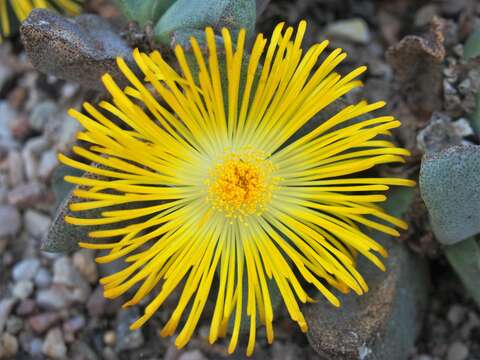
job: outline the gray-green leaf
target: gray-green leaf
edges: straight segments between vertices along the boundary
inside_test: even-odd
[[[171,43],[173,32],[185,29],[191,29],[204,30],[208,25],[218,30],[225,26],[231,30],[237,30],[244,27],[249,33],[253,33],[256,17],[256,3],[252,0],[178,0],[169,8],[156,24],[154,33],[156,40],[166,45]]]
[[[60,205],[69,194],[73,190],[75,186],[65,181],[64,177],[68,175],[73,176],[82,176],[83,171],[64,165],[59,165],[55,170],[52,177],[52,188],[55,195],[56,207],[58,208]]]
[[[465,43],[464,50],[464,57],[467,61],[468,60],[475,57],[480,56],[480,28],[478,28],[472,32]]]
[[[450,263],[455,270],[474,300],[480,305],[480,246],[477,240],[473,237],[472,237],[457,244],[445,247],[445,253]]]
[[[176,0],[115,0],[115,2],[127,18],[134,21],[137,21],[142,28],[149,22],[156,23],[161,16]]]
[[[420,185],[421,195],[428,209],[431,219],[433,230],[438,240],[444,244],[449,245],[463,240],[480,232],[480,146],[471,145],[469,146],[453,146],[442,151],[424,156],[421,167],[420,176]]]

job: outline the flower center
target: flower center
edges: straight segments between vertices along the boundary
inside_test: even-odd
[[[212,168],[208,182],[207,180],[208,192],[208,198],[212,203],[214,208],[220,210],[229,218],[242,218],[247,215],[256,214],[260,215],[265,209],[272,197],[272,190],[279,181],[272,174],[274,170],[274,166],[271,161],[266,159],[266,155],[263,152],[248,150],[240,152],[229,152],[225,154],[221,162]]]

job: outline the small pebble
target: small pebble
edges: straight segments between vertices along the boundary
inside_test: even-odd
[[[7,267],[13,264],[14,260],[14,258],[11,252],[5,252],[3,256],[3,265]]]
[[[3,330],[9,316],[16,302],[16,299],[11,298],[7,298],[0,301],[0,332],[1,334]]]
[[[39,183],[35,182],[28,182],[30,183],[17,185],[8,193],[8,200],[9,204],[17,206],[23,208],[33,207],[37,203],[43,198],[45,190],[43,188]]]
[[[19,345],[17,339],[12,335],[8,333],[5,333],[1,336],[0,341],[0,358],[5,358],[7,359],[13,357],[17,354],[19,347]]]
[[[22,319],[16,316],[10,316],[6,324],[6,331],[11,334],[15,335],[22,330],[24,323]]]
[[[28,92],[26,88],[22,86],[19,86],[15,88],[8,94],[8,101],[11,106],[16,109],[19,110],[24,103],[28,95]]]
[[[460,330],[461,335],[463,339],[468,339],[470,336],[472,331],[476,328],[480,328],[480,319],[478,315],[473,311],[468,312],[468,318],[467,320]]]
[[[86,322],[85,318],[81,315],[78,315],[66,321],[63,325],[63,329],[65,332],[74,333],[78,332],[80,330],[85,327]]]
[[[29,258],[31,259],[26,259],[19,262],[15,265],[12,271],[12,277],[15,282],[22,281],[27,281],[31,280],[35,277],[40,266],[39,260],[34,258]]]
[[[35,338],[31,340],[30,345],[28,351],[31,356],[32,354],[32,357],[37,357],[41,356],[42,352],[43,345],[43,341],[42,340],[38,338]]]
[[[42,353],[54,359],[64,359],[67,354],[67,348],[64,342],[64,339],[61,330],[58,328],[54,328],[49,331],[46,337],[42,347]]]
[[[95,255],[93,251],[83,249],[74,253],[73,258],[73,264],[83,276],[86,279],[92,284],[96,283],[98,279],[98,275],[97,266],[94,259]]]
[[[9,148],[15,148],[17,144],[15,140],[12,137],[10,126],[11,123],[18,115],[17,111],[13,108],[10,105],[7,101],[2,100],[0,103],[0,139],[4,145],[5,145]]]
[[[23,149],[22,155],[24,158],[24,160],[27,160],[26,157],[30,157],[38,158],[42,153],[46,151],[50,148],[50,144],[48,139],[45,137],[39,136],[29,139],[25,144],[25,145]],[[26,168],[27,175],[28,177],[28,171]]]
[[[465,308],[459,305],[455,304],[448,310],[447,317],[452,326],[457,327],[462,321],[465,317],[466,313]]]
[[[34,300],[32,299],[25,299],[20,302],[15,311],[16,314],[23,317],[32,314],[35,309],[36,304]]]
[[[20,215],[18,211],[15,207],[8,205],[0,205],[0,219],[2,219],[0,222],[0,237],[4,237],[11,236],[15,235],[19,230],[21,225],[21,219]]]
[[[166,350],[163,360],[178,360],[179,355],[181,352],[174,344],[173,342],[170,342]]]
[[[45,288],[51,285],[52,281],[52,276],[48,270],[44,268],[40,268],[36,274],[34,280],[36,286],[40,288]]]
[[[25,227],[29,234],[38,239],[41,239],[47,232],[49,228],[51,220],[50,218],[42,213],[38,212],[39,211],[28,209],[24,215]]]
[[[86,343],[82,341],[76,340],[71,346],[72,360],[99,360],[99,358],[91,347]]]
[[[118,360],[119,358],[116,352],[113,348],[109,347],[104,347],[102,355],[103,355],[103,359],[108,360]]]
[[[415,359],[416,360],[433,360],[433,358],[431,356],[422,354],[422,355],[417,356]]]
[[[117,352],[136,349],[141,347],[144,343],[144,339],[143,334],[141,329],[133,331],[130,330],[130,326],[139,316],[139,310],[136,308],[130,308],[122,310],[118,313],[117,320],[116,335],[117,339],[115,348]]]
[[[48,181],[51,177],[55,169],[58,165],[58,162],[57,155],[56,151],[52,149],[47,151],[42,154],[39,165],[38,170],[38,177],[44,181]]]
[[[65,285],[71,287],[77,286],[77,282],[83,280],[80,274],[74,266],[70,258],[66,256],[63,256],[55,260],[53,267],[53,283],[58,284]]]
[[[33,283],[32,282],[27,280],[24,280],[17,283],[15,283],[12,289],[12,294],[17,298],[22,300],[27,298],[33,293],[34,287]]]
[[[45,289],[37,292],[36,299],[38,305],[44,309],[55,310],[61,309],[69,306],[72,302],[69,296],[69,292],[66,288],[62,287],[50,287],[52,288]]]
[[[36,104],[31,113],[29,121],[32,128],[40,132],[44,132],[43,131],[48,123],[48,122],[58,116],[59,110],[55,103],[51,101],[46,101]]]
[[[79,123],[69,116],[65,114],[65,115],[61,122],[61,127],[59,131],[58,130],[59,137],[55,145],[56,150],[63,152],[67,151],[71,148],[71,144],[76,141],[76,136],[81,127]]]
[[[15,76],[15,74],[12,70],[10,66],[4,65],[6,64],[1,63],[0,66],[0,90],[3,90],[4,86]]]
[[[10,186],[15,186],[24,182],[23,162],[20,154],[17,150],[13,150],[8,153],[8,178]]]
[[[455,342],[449,346],[447,354],[447,360],[463,360],[467,359],[469,352],[468,348],[464,343],[460,342]]]
[[[101,317],[106,311],[109,304],[107,299],[103,295],[103,288],[99,284],[91,294],[86,305],[89,315],[93,317]]]
[[[341,40],[345,40],[360,44],[367,44],[371,38],[367,23],[363,19],[359,18],[355,18],[353,19],[341,20],[330,23],[327,27],[325,31],[327,37],[331,38],[335,38]]]
[[[105,332],[103,339],[106,345],[112,346],[115,344],[116,340],[116,336],[115,332],[110,330],[110,331]]]
[[[28,123],[28,118],[25,114],[21,114],[10,123],[10,127],[12,135],[15,139],[21,141],[28,137],[31,132],[31,128],[29,122]]]
[[[53,326],[59,321],[60,317],[59,313],[55,312],[48,312],[33,316],[28,319],[28,322],[33,331],[39,334],[43,333],[49,329]]]
[[[414,20],[414,25],[417,27],[423,27],[428,25],[432,19],[433,17],[438,16],[439,9],[438,8],[436,4],[428,4],[422,7],[416,12]]]
[[[208,360],[202,353],[200,350],[192,350],[182,353],[178,358],[178,360]]]
[[[63,285],[67,287],[71,290],[69,296],[72,301],[83,302],[87,300],[89,296],[91,291],[90,286],[86,280],[82,276],[78,270],[73,266],[73,261],[68,257],[64,256],[55,260],[54,264],[53,275],[53,283]]]

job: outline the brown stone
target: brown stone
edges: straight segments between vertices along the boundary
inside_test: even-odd
[[[30,317],[28,321],[33,331],[37,333],[43,333],[49,329],[61,319],[59,313],[53,312],[44,313]]]

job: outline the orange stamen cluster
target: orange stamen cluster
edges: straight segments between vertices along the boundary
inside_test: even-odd
[[[231,218],[242,218],[247,215],[260,214],[263,212],[270,201],[272,196],[272,191],[277,181],[272,175],[274,167],[271,161],[265,159],[265,155],[260,152],[249,151],[239,153],[231,152],[226,155],[223,160],[213,168],[210,174],[210,178],[207,182],[208,188],[208,198],[212,203],[215,209],[224,212],[226,217]]]

